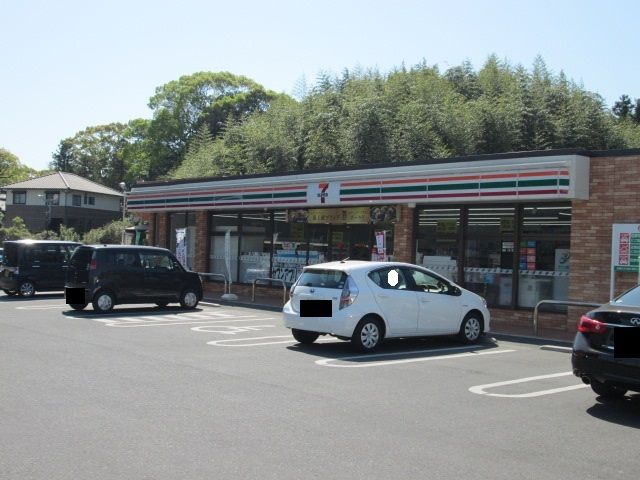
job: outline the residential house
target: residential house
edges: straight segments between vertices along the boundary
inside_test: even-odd
[[[14,217],[21,217],[30,231],[37,232],[47,229],[57,231],[61,223],[81,233],[103,225],[122,216],[121,204],[123,197],[122,193],[72,173],[56,172],[51,174],[3,186],[1,191],[6,193],[6,208],[4,224],[9,225]]]

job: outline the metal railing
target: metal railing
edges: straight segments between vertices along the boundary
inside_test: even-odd
[[[283,287],[283,304],[286,303],[286,285],[284,280],[282,279],[271,278],[263,277],[258,277],[260,278],[255,278],[252,282],[252,302],[256,301],[255,300],[255,290],[256,284],[258,281],[271,282],[275,281],[276,282],[281,282]]]
[[[540,300],[536,305],[533,312],[533,321],[534,335],[537,336],[538,334],[538,319],[539,307],[544,304],[560,305],[573,306],[579,306],[598,307],[602,305],[602,303],[597,303],[574,301],[550,300]]]
[[[200,277],[209,276],[220,277],[223,279],[224,285],[223,295],[227,293],[230,293],[230,284],[227,280],[226,275],[219,273],[210,273],[196,272]]]

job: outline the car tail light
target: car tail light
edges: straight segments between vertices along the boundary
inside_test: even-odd
[[[579,332],[586,333],[594,333],[599,334],[603,333],[607,331],[607,325],[597,320],[591,318],[585,315],[580,318],[577,328]]]
[[[97,261],[94,257],[94,259],[92,259],[89,266],[89,270],[96,270],[97,268]]]
[[[346,281],[341,294],[339,306],[339,309],[342,309],[352,304],[353,304],[359,293],[358,289],[351,277],[347,277]]]
[[[297,284],[295,282],[291,287],[289,291],[289,295],[290,299],[294,295]]]

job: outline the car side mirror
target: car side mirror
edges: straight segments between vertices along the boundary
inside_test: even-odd
[[[449,293],[454,296],[458,296],[461,295],[462,292],[460,288],[456,286],[450,285],[450,288]]]

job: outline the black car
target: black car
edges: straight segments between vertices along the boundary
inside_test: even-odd
[[[622,397],[629,391],[640,392],[640,346],[637,342],[640,325],[640,285],[624,293],[610,302],[587,313],[581,317],[573,344],[572,363],[574,374],[591,386],[594,392],[603,397]]]
[[[202,285],[198,273],[185,270],[170,250],[153,247],[112,245],[78,246],[70,260],[65,291],[67,303],[76,310],[82,310],[91,302],[95,311],[108,312],[117,304],[136,303],[155,303],[159,306],[163,307],[172,302],[179,302],[183,308],[194,309],[202,298]]]
[[[3,241],[3,267],[0,273],[0,288],[8,295],[19,294],[24,297],[31,297],[38,291],[63,291],[65,283],[65,272],[68,266],[68,261],[73,251],[81,243],[62,241],[32,240]]]

